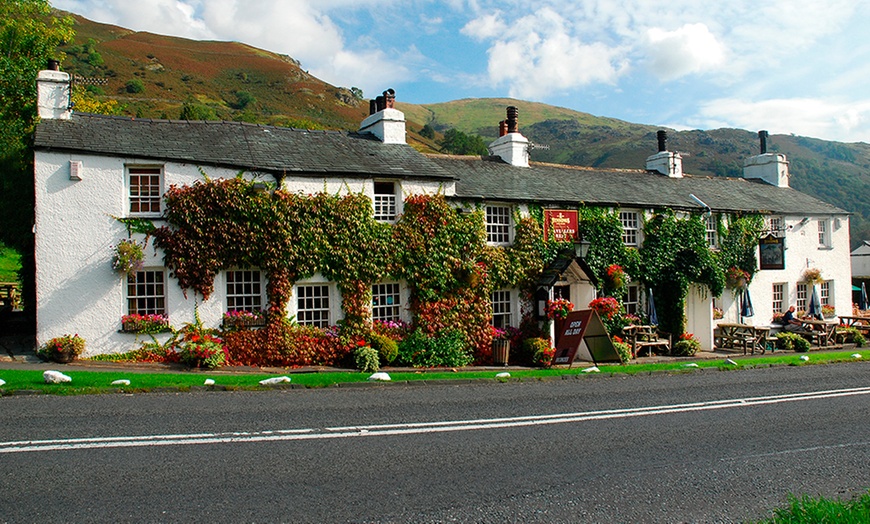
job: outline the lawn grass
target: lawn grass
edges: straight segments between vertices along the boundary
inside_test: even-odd
[[[17,272],[20,267],[20,254],[16,251],[0,242],[0,282],[17,282],[18,280]]]
[[[201,387],[208,378],[215,380],[215,388],[235,390],[269,389],[274,386],[261,386],[258,381],[281,374],[238,373],[229,368],[213,371],[168,372],[164,373],[140,373],[138,369],[128,372],[115,370],[107,371],[94,371],[60,365],[55,368],[71,377],[73,382],[66,384],[45,384],[42,370],[0,370],[0,378],[6,382],[0,389],[7,394],[17,391],[25,390],[64,395],[117,392],[140,392],[169,389],[183,391]],[[586,377],[598,374],[623,374],[632,375],[659,372],[691,372],[701,369],[719,369],[724,371],[750,367],[778,365],[806,365],[832,363],[857,360],[852,355],[859,352],[864,360],[870,357],[870,350],[853,350],[837,352],[810,353],[808,362],[801,360],[799,354],[787,353],[751,358],[731,357],[736,364],[728,364],[724,359],[619,365],[600,365],[600,373],[585,373],[581,367],[540,369],[510,369],[510,378],[496,378],[501,369],[471,370],[438,370],[388,371],[393,382],[460,380],[473,381],[539,380]],[[366,382],[371,374],[351,371],[312,372],[287,372],[292,381],[289,386],[315,388]],[[120,379],[131,380],[130,386],[112,386],[111,382]]]
[[[786,507],[775,510],[773,519],[761,521],[761,524],[811,524],[826,523],[849,524],[862,524],[870,522],[870,491],[850,500],[831,500],[823,497],[815,498],[805,495],[800,497],[790,496]]]

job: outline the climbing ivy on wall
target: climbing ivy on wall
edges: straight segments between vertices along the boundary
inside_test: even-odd
[[[757,270],[758,266],[756,254],[758,245],[764,228],[764,220],[761,215],[754,214],[748,215],[731,217],[726,226],[720,222],[719,235],[719,250],[716,256],[720,269],[726,271],[733,266],[748,272],[750,280]]]

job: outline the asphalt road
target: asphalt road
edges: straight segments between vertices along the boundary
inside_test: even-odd
[[[279,391],[0,398],[0,522],[738,522],[763,518],[790,493],[849,497],[870,487],[870,363],[847,364],[612,378],[586,377],[543,382],[404,385]]]

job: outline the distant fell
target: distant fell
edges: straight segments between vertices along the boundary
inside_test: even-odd
[[[368,100],[379,93],[363,93],[352,87],[335,87],[309,74],[294,58],[235,42],[198,41],[134,31],[74,16],[76,39],[62,49],[68,54],[61,68],[96,85],[83,86],[101,100],[115,100],[123,106],[125,114],[149,118],[180,119],[184,105],[195,106],[197,117],[306,128],[355,130],[368,113]],[[491,140],[497,137],[499,121],[504,119],[506,106],[518,106],[520,131],[532,141],[531,160],[597,167],[644,168],[646,158],[657,151],[656,126],[637,124],[549,105],[506,98],[458,100],[439,104],[405,104],[399,91],[396,106],[406,114],[409,143],[423,151],[435,151],[440,134],[452,128]],[[785,153],[790,161],[791,186],[853,213],[851,230],[853,247],[870,238],[870,145],[863,143],[848,144],[790,135],[770,135],[768,151]],[[759,152],[757,132],[737,129],[669,131],[669,150],[682,152],[685,173],[704,176],[741,176],[743,161]],[[418,131],[427,123],[439,133],[434,140],[419,136]]]

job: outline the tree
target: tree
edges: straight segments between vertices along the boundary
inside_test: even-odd
[[[37,117],[36,94],[36,79],[39,71],[46,67],[48,59],[62,59],[62,53],[57,52],[57,46],[73,38],[72,17],[57,17],[47,0],[0,0],[0,240],[22,254],[24,297],[26,306],[33,306],[33,199],[31,135]]]
[[[184,102],[180,115],[180,119],[184,120],[195,121],[219,120],[214,109],[206,105],[197,103],[193,101]]]
[[[127,93],[135,94],[144,92],[145,87],[143,82],[139,79],[135,78],[129,81],[125,84],[125,88]]]
[[[439,143],[443,151],[448,153],[460,155],[484,155],[488,154],[487,146],[483,138],[477,135],[469,135],[455,129],[450,129],[444,134],[444,138]]]
[[[435,135],[435,131],[434,130],[429,124],[425,124],[421,129],[419,133],[420,135],[421,136],[425,138],[434,139]]]

